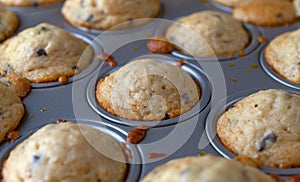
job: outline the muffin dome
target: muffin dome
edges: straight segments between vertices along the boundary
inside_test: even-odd
[[[64,123],[46,125],[16,147],[10,154],[3,167],[2,173],[4,181],[25,182],[29,181],[34,182],[38,182],[42,181],[46,182],[69,181],[75,182],[90,181],[102,181],[109,182],[114,181],[116,182],[125,180],[126,168],[125,157],[119,144],[111,137],[93,128],[86,126],[69,122]]]
[[[62,1],[63,0],[0,0],[0,2],[6,5],[20,7],[39,6],[40,6],[52,4]]]
[[[146,175],[142,182],[168,181],[177,182],[216,182],[222,182],[226,181],[235,182],[276,182],[271,177],[264,173],[253,167],[247,166],[240,163],[238,161],[225,159],[220,157],[216,157],[211,155],[207,155],[202,157],[193,157],[193,156],[182,158],[172,160],[164,164],[153,169],[150,173]]]
[[[214,0],[217,2],[222,4],[226,6],[233,7],[237,7],[253,3],[258,2],[273,1],[290,1],[288,0]]]
[[[287,32],[277,36],[270,43],[266,48],[265,53],[265,58],[267,62],[274,71],[284,78],[296,84],[300,84],[300,64],[299,66],[300,53],[298,49],[298,45],[300,41],[300,29],[297,30],[288,32]]]
[[[39,83],[57,81],[60,76],[70,77],[87,67],[91,63],[92,50],[85,42],[60,28],[50,24],[44,23],[25,30],[18,34],[18,35],[7,40],[0,46],[0,50],[2,53],[0,56],[0,74],[4,76],[7,74],[15,74],[21,77],[25,78],[34,83]]]
[[[160,0],[132,0],[128,1],[116,0],[66,0],[62,8],[62,13],[65,19],[72,24],[76,26],[84,27],[90,29],[106,30],[111,28],[119,24],[129,21],[137,19],[148,18],[153,18],[157,16],[160,10]],[[121,27],[128,28],[136,26],[131,22]],[[138,22],[133,22],[137,23],[138,26]],[[146,21],[142,21],[142,23]]]
[[[275,26],[284,25],[292,23],[297,19],[295,7],[294,7],[293,3],[288,0],[257,0],[255,1],[245,5],[234,8],[232,12],[234,18],[238,19],[245,22],[254,24],[260,26]]]
[[[187,111],[197,103],[199,99],[199,89],[191,77],[187,73],[177,66],[159,61],[155,59],[140,59],[131,62],[122,67],[105,78],[99,80],[96,87],[96,98],[100,106],[101,106],[109,112],[119,117],[132,120],[149,120],[156,121],[175,117]]]
[[[211,11],[201,11],[184,17],[179,20],[168,28],[166,31],[165,36],[167,40],[177,46],[179,50],[183,52],[191,55],[197,57],[211,57],[215,55],[218,56],[227,56],[234,53],[238,52],[244,49],[248,44],[250,39],[249,34],[240,21],[235,19],[231,16],[224,13]]]
[[[267,90],[263,90],[250,95],[237,102],[222,115],[220,117],[217,122],[217,134],[222,143],[231,151],[238,156],[245,156],[253,159],[258,165],[275,168],[285,168],[300,167],[300,156],[299,152],[300,148],[300,96],[296,94],[292,94],[282,90],[272,89]]]

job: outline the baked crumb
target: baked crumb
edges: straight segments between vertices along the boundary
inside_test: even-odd
[[[161,37],[154,37],[150,39],[147,43],[147,47],[150,53],[167,54],[173,51],[174,49],[173,45],[166,40],[165,38]]]
[[[146,130],[147,131],[149,127],[144,125],[139,125],[141,126],[138,126],[129,132],[126,140],[128,143],[137,144],[141,141],[142,141],[146,134]]]
[[[264,36],[258,36],[257,38],[260,43],[264,43],[268,41],[267,40]]]
[[[6,141],[13,142],[20,136],[20,132],[18,131],[13,131],[9,132],[6,136]]]

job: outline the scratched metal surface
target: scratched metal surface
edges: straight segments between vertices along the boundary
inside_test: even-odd
[[[245,25],[252,35],[252,41],[244,56],[236,56],[232,58],[217,58],[210,61],[196,60],[190,60],[182,68],[192,75],[203,89],[201,101],[189,112],[180,117],[159,123],[152,123],[152,127],[148,131],[145,138],[139,145],[129,147],[134,155],[134,164],[130,168],[129,175],[126,181],[138,181],[156,166],[174,158],[192,155],[196,155],[200,152],[210,153],[214,155],[221,155],[229,158],[234,156],[221,146],[214,136],[215,119],[227,105],[251,93],[260,89],[279,88],[288,90],[296,93],[300,92],[299,86],[287,83],[273,73],[264,62],[262,54],[269,41],[277,35],[287,31],[299,28],[300,23],[297,22],[289,26],[274,27],[270,28]],[[21,137],[12,143],[4,142],[0,144],[0,157],[1,161],[5,160],[10,150],[29,136],[35,130],[48,123],[53,123],[58,119],[63,119],[80,122],[102,128],[120,141],[125,141],[127,133],[135,126],[142,123],[122,120],[108,114],[95,103],[94,92],[96,81],[113,70],[113,69],[95,59],[90,67],[82,73],[71,79],[69,83],[62,85],[57,83],[43,84],[33,84],[31,93],[23,100],[26,108],[26,113],[17,130],[21,131]],[[18,14],[21,23],[19,27],[18,32],[42,22],[47,22],[58,26],[89,42],[94,49],[95,54],[105,51],[113,54],[119,67],[132,59],[142,56],[150,56],[146,48],[146,43],[149,37],[161,34],[164,28],[174,20],[197,11],[210,10],[230,12],[230,8],[223,7],[210,1],[202,2],[198,0],[181,0],[175,1],[161,0],[162,11],[157,19],[142,27],[117,31],[96,31],[77,28],[67,23],[63,18],[60,12],[62,3],[48,6],[28,8],[9,8]],[[300,168],[283,170],[262,168],[267,172],[278,173],[283,176],[300,173]],[[154,55],[165,61],[175,64],[180,59],[177,52],[167,55]],[[149,158],[150,153],[160,153],[167,154],[167,157],[155,158]],[[267,43],[259,43],[256,38],[261,35],[267,38]]]

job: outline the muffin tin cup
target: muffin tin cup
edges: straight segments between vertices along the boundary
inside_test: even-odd
[[[265,55],[265,50],[266,46],[261,53],[260,56],[260,64],[263,69],[271,78],[284,85],[294,89],[300,90],[300,85],[298,84],[293,83],[290,81],[284,78],[273,70],[267,62],[264,55]]]
[[[134,121],[120,118],[108,112],[100,106],[97,102],[95,97],[96,85],[99,79],[104,77],[121,67],[121,65],[113,69],[108,69],[104,68],[104,70],[107,70],[96,75],[91,79],[87,87],[87,99],[90,105],[94,110],[97,113],[101,116],[113,122],[124,125],[131,126],[147,125],[153,127],[158,127],[171,125],[180,122],[185,121],[199,113],[206,107],[210,100],[211,96],[211,88],[210,83],[205,73],[200,69],[194,66],[190,63],[185,63],[181,68],[189,74],[190,74],[201,90],[199,102],[188,111],[177,117],[160,121]],[[177,61],[172,57],[155,54],[146,55],[135,58],[136,59],[150,58],[154,58],[160,61],[175,65],[176,65]]]
[[[82,119],[83,120],[71,121],[73,122],[94,128],[102,132],[107,134],[113,138],[117,141],[122,144],[123,142],[125,148],[123,149],[125,154],[126,154],[127,159],[128,171],[126,181],[130,182],[131,181],[138,181],[138,180],[140,176],[142,166],[141,164],[141,160],[140,153],[136,147],[137,146],[126,143],[126,139],[127,133],[121,129],[115,126],[102,122],[90,120],[86,120]],[[7,158],[12,150],[33,134],[38,130],[42,128],[44,125],[41,126],[32,128],[31,130],[23,131],[22,130],[21,134],[14,142],[10,143],[6,143],[5,149],[1,150],[0,153],[0,163],[3,164],[3,163]],[[0,180],[1,178],[1,173],[0,175]],[[55,124],[53,123],[48,123],[51,124]]]
[[[215,0],[207,0],[207,2],[209,5],[210,6],[211,6],[219,10],[221,10],[225,12],[231,13],[233,9],[232,7],[227,6],[220,3]]]
[[[231,95],[226,98],[224,98],[215,104],[215,105],[211,110],[208,115],[206,120],[205,131],[208,138],[211,144],[219,154],[226,158],[230,159],[235,157],[237,156],[224,146],[217,136],[217,121],[218,119],[226,110],[228,108],[235,103],[240,100],[252,94],[257,92],[262,89],[251,89],[249,90],[242,91]],[[288,176],[295,175],[300,173],[300,167],[296,168],[271,168],[260,166],[259,168],[265,172],[272,174],[278,174],[282,176]],[[291,93],[295,93],[300,94],[300,93],[295,91],[296,90],[285,89],[281,89]]]

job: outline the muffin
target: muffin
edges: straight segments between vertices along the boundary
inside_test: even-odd
[[[23,7],[38,6],[47,5],[59,2],[62,0],[0,0],[0,3],[10,6]]]
[[[284,25],[292,23],[297,20],[296,11],[294,7],[293,2],[280,0],[265,0],[263,1],[255,1],[249,4],[248,4],[234,8],[232,12],[233,17],[242,21],[260,26],[275,26]]]
[[[217,2],[226,6],[233,7],[235,7],[243,5],[248,4],[255,1],[262,1],[260,0],[214,0]]]
[[[271,89],[266,90],[262,90],[248,96],[232,105],[225,113],[221,115],[217,121],[217,135],[218,137],[225,147],[238,156],[243,156],[251,158],[259,165],[274,168],[291,168],[300,166],[300,156],[299,152],[300,148],[300,96],[296,94],[292,94],[283,90]]]
[[[92,29],[105,30],[109,29],[119,24],[133,20],[137,19],[148,18],[153,18],[157,16],[160,10],[160,0],[132,0],[128,1],[122,0],[66,0],[62,8],[62,13],[65,19],[70,23],[76,26],[84,27],[88,29]],[[127,28],[136,26],[140,23],[145,23],[145,21],[140,22],[129,22],[121,28]],[[133,24],[137,23],[137,25]]]
[[[27,79],[33,83],[42,83],[56,81],[62,76],[70,77],[84,69],[90,64],[92,56],[92,50],[87,43],[60,28],[50,24],[42,23],[34,27],[29,28],[19,33],[18,35],[7,40],[0,46],[0,74],[4,76],[8,74],[14,74]]]
[[[6,135],[17,127],[23,117],[25,110],[22,102],[18,96],[14,89],[12,89],[9,85],[4,82],[0,80],[0,142],[4,140]]]
[[[126,169],[125,156],[118,142],[108,135],[90,127],[79,124],[79,125],[69,122],[55,124],[49,124],[40,129],[10,152],[9,156],[3,166],[2,173],[4,181],[25,182],[39,182],[41,181],[46,182],[69,181],[75,182],[90,181],[102,181],[106,182],[115,181],[125,181]]]
[[[0,42],[7,38],[13,34],[14,34],[19,24],[19,22],[18,18],[14,12],[6,8],[4,8],[0,3]]]
[[[241,164],[240,162],[234,160],[230,160],[210,155],[204,155],[206,156],[198,157],[192,156],[178,159],[174,159],[168,162],[153,169],[150,173],[146,175],[142,181],[143,182],[169,181],[176,182],[192,182],[196,181],[207,182],[222,182],[226,181],[235,182],[276,182],[273,178],[264,173],[260,171],[256,168]]]
[[[242,5],[250,4],[254,2],[258,2],[267,1],[269,0],[214,0],[217,2],[222,4],[226,6],[233,7],[244,6]],[[278,1],[290,1],[288,0],[277,0]],[[276,0],[272,0],[272,1],[276,1]]]
[[[154,59],[149,58],[147,59],[140,59],[130,62],[108,76],[99,80],[96,86],[96,99],[100,106],[109,112],[119,117],[131,120],[152,121],[159,121],[163,119],[167,119],[176,117],[192,108],[199,101],[199,90],[200,90],[192,78],[184,71],[180,67]]]
[[[299,65],[300,54],[298,48],[298,44],[300,40],[300,29],[288,32],[279,35],[272,40],[267,47],[266,47],[264,56],[266,61],[271,68],[282,77],[291,82],[296,84],[300,84],[300,63]]]
[[[235,20],[232,16],[219,12],[209,11],[201,11],[184,17],[179,20],[168,28],[165,33],[165,36],[167,40],[177,46],[179,50],[186,54],[191,54],[192,56],[199,57],[226,56],[238,52],[244,49],[249,44],[250,38],[249,34],[242,24],[239,20]]]

